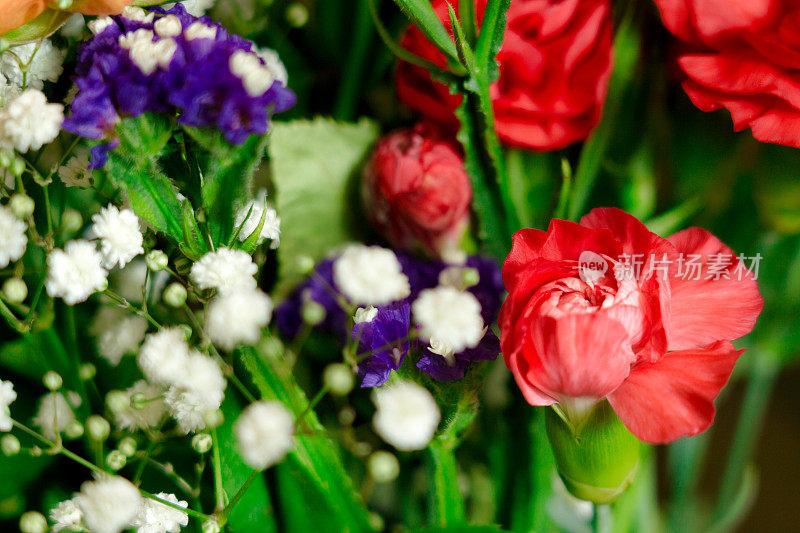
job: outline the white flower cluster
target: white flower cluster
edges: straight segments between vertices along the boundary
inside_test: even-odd
[[[39,89],[28,89],[9,101],[4,107],[0,108],[0,150],[10,151],[13,147],[20,152],[24,153],[31,149],[36,150],[55,139],[59,132],[64,118],[62,104],[49,104],[44,94]]]
[[[0,380],[0,431],[6,432],[11,430],[12,426],[12,420],[10,414],[10,404],[16,400],[17,396],[12,383],[8,381],[4,381]]]
[[[333,272],[334,282],[348,300],[352,303],[362,305],[383,305],[407,297],[410,293],[410,287],[408,279],[402,271],[402,267],[395,253],[390,250],[377,246],[359,245],[349,245],[336,260],[333,265]]]
[[[62,297],[68,305],[84,302],[93,292],[104,290],[107,285],[108,269],[115,265],[124,266],[136,256],[143,253],[143,237],[139,227],[139,220],[130,209],[119,209],[110,204],[98,214],[93,216],[92,233],[99,238],[101,251],[92,243],[86,240],[75,240],[67,242],[63,250],[54,250],[47,256],[48,274],[46,284],[47,292],[52,297]]]
[[[374,390],[373,401],[377,409],[373,421],[373,425],[376,431],[385,441],[401,451],[411,451],[424,449],[432,439],[440,422],[441,415],[438,405],[429,391],[418,384],[408,381],[399,381]]]
[[[92,172],[89,168],[90,162],[89,155],[86,151],[70,158],[65,164],[58,169],[58,175],[64,184],[68,187],[88,188],[92,183]]]
[[[103,357],[113,366],[117,366],[124,355],[136,352],[145,335],[147,328],[147,323],[144,318],[137,316],[117,307],[103,306],[95,318],[89,332],[96,337],[98,353]]]
[[[206,415],[219,409],[224,397],[224,392],[227,384],[220,367],[214,360],[196,350],[192,350],[186,341],[183,330],[179,328],[164,328],[158,332],[147,336],[138,356],[139,367],[151,383],[165,387],[164,401],[171,414],[183,431],[188,433],[206,428]]]
[[[11,262],[16,261],[24,255],[27,244],[27,237],[26,235],[27,225],[16,217],[10,208],[5,206],[0,206],[0,268],[5,268]]]
[[[451,351],[457,353],[476,346],[484,336],[484,324],[481,314],[481,305],[475,296],[468,292],[462,291],[450,286],[440,286],[435,288],[423,290],[412,305],[413,316],[420,329],[420,334],[425,340],[436,341],[437,354],[441,351]]]
[[[45,39],[40,42],[29,43],[12,47],[0,55],[0,74],[12,85],[37,89],[42,89],[44,81],[56,82],[63,71],[62,65],[66,52],[54,47],[50,39]]]
[[[294,419],[292,415],[282,403],[275,401],[262,401],[251,404],[244,410],[235,424],[234,428],[241,455],[247,465],[256,470],[263,470],[281,461],[293,447]]]
[[[79,407],[81,402],[80,397],[74,393],[69,393],[65,396],[62,392],[51,392],[41,397],[38,403],[37,414],[33,420],[34,424],[41,429],[43,435],[53,441],[57,440],[58,436],[68,430],[72,424],[76,422],[76,416],[73,408]]]
[[[163,398],[164,392],[163,387],[149,383],[144,380],[139,380],[126,390],[109,394],[108,399],[109,408],[113,414],[117,428],[131,430],[143,430],[159,427],[167,412]]]
[[[215,289],[221,293],[239,290],[254,290],[257,285],[254,277],[258,270],[257,266],[253,261],[251,256],[244,251],[227,248],[220,248],[216,251],[207,253],[191,266],[190,276],[193,282],[201,289]]]
[[[273,303],[269,296],[257,289],[251,290],[239,290],[221,294],[212,301],[208,308],[205,325],[207,334],[216,345],[226,350],[232,350],[238,343],[253,344],[259,340],[261,331],[270,321],[273,309]]]

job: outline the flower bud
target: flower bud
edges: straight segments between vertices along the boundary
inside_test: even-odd
[[[66,233],[71,234],[78,232],[82,227],[83,223],[83,219],[80,213],[76,210],[71,208],[66,208],[62,216],[62,225],[63,229]]]
[[[120,390],[112,390],[106,396],[106,404],[112,413],[120,413],[131,406],[131,400],[125,392]]]
[[[199,454],[203,454],[207,453],[211,449],[213,442],[212,438],[209,434],[203,433],[195,435],[192,439],[192,448]]]
[[[300,2],[295,2],[288,6],[285,14],[287,22],[293,27],[298,28],[303,27],[308,22],[309,16],[308,8]]]
[[[322,305],[312,300],[308,300],[303,305],[301,311],[302,318],[305,323],[311,326],[315,326],[323,322],[326,316],[326,310]]]
[[[2,289],[4,297],[11,303],[20,303],[24,301],[27,296],[28,292],[27,286],[22,278],[14,277],[4,281]]]
[[[109,422],[99,415],[91,415],[86,422],[86,429],[91,439],[97,441],[103,441],[108,438],[110,431],[110,426]]]
[[[163,251],[159,250],[152,250],[145,256],[145,261],[147,266],[151,271],[156,272],[163,270],[168,266],[168,257]]]
[[[118,471],[125,467],[127,463],[127,458],[125,454],[118,450],[113,450],[107,455],[106,462],[110,469],[114,471]]]
[[[57,372],[53,371],[48,371],[43,378],[43,383],[45,387],[49,390],[54,392],[58,390],[62,387],[63,383],[63,379]]]
[[[347,365],[340,363],[335,363],[327,366],[324,371],[323,376],[323,382],[334,396],[345,396],[353,389],[354,383],[354,378],[353,373]]]
[[[11,457],[16,455],[20,452],[21,448],[20,442],[16,436],[9,434],[5,434],[0,441],[0,448],[5,456]]]
[[[218,533],[222,530],[216,518],[212,517],[202,523],[201,529],[202,533]]]
[[[17,193],[12,196],[9,202],[9,206],[16,217],[20,219],[26,219],[34,213],[35,205],[34,200],[30,197],[21,193]]]
[[[176,308],[182,307],[186,302],[188,295],[186,288],[181,284],[177,282],[174,282],[167,286],[162,295],[163,302],[171,307]]]
[[[383,138],[365,170],[362,183],[362,197],[366,212],[371,222],[394,247],[409,251],[421,251],[437,257],[447,250],[456,247],[461,239],[469,221],[469,207],[472,195],[471,184],[458,148],[454,141],[443,137],[433,126],[422,123],[413,128],[394,132]]]
[[[92,380],[96,374],[96,368],[94,364],[86,362],[80,365],[79,370],[79,376],[81,380],[86,381]]]
[[[215,428],[220,426],[224,421],[224,416],[221,410],[213,410],[205,413],[203,417],[207,427],[211,428]]]
[[[21,533],[46,533],[48,530],[48,524],[46,519],[40,512],[30,511],[23,514],[20,518],[19,526]]]
[[[386,483],[392,481],[397,478],[400,472],[400,465],[395,455],[386,451],[379,450],[371,454],[368,460],[368,470],[371,477],[378,483]]]
[[[560,415],[554,408],[546,408],[546,431],[553,451],[558,472],[568,490],[577,498],[599,504],[612,503],[633,481],[638,470],[642,444],[624,425],[607,401],[603,400],[577,414],[563,410]]]
[[[126,437],[119,441],[118,450],[127,457],[132,457],[136,452],[137,448],[137,444],[136,440],[131,437]]]
[[[68,424],[65,430],[65,435],[68,440],[75,440],[83,436],[84,432],[84,427],[79,420],[74,420]]]

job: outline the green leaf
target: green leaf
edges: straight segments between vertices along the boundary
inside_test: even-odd
[[[499,75],[499,69],[496,58],[504,39],[506,23],[506,14],[510,5],[510,0],[488,0],[476,46],[477,62],[479,67],[487,72],[489,81],[495,81]]]
[[[4,40],[12,44],[29,43],[48,36],[58,30],[72,15],[72,13],[49,9],[45,9],[41,14],[26,24],[0,36]]]
[[[254,479],[241,499],[231,510],[228,516],[228,530],[232,533],[269,533],[277,531],[277,527],[271,503],[264,476],[259,475]],[[221,444],[220,452],[223,488],[228,498],[232,498],[251,476],[253,470],[244,463],[235,446],[236,441],[233,432],[233,425],[241,412],[241,406],[233,394],[228,393],[222,406],[225,423],[217,429],[218,439]]]
[[[273,124],[270,151],[272,175],[276,190],[276,206],[282,220],[281,245],[278,250],[282,288],[290,287],[302,273],[298,268],[298,259],[304,256],[319,260],[333,248],[354,239],[359,200],[356,177],[380,131],[375,123],[364,119],[355,124],[337,122],[329,119],[318,118],[313,120],[302,120]]]
[[[102,170],[108,180],[123,191],[128,198],[132,208],[139,217],[174,240],[180,242],[183,236],[180,222],[181,216],[181,208],[176,189],[158,165],[158,160],[172,134],[171,123],[165,118],[154,113],[124,120],[117,128],[120,139],[120,146],[109,153],[109,159]]]
[[[577,167],[569,203],[568,216],[569,220],[577,220],[582,214],[589,199],[590,193],[602,167],[606,152],[613,137],[618,134],[616,127],[616,119],[626,100],[626,91],[633,79],[640,55],[641,39],[633,14],[633,8],[629,7],[617,32],[614,42],[614,49],[616,53],[614,70],[610,82],[602,120],[583,146]]]
[[[351,477],[343,467],[341,452],[337,443],[325,435],[325,429],[309,405],[306,395],[296,382],[290,371],[273,358],[267,360],[253,349],[241,351],[241,360],[264,399],[281,401],[297,418],[302,416],[301,427],[295,437],[295,447],[286,461],[296,468],[303,484],[310,485],[306,488],[322,496],[324,507],[314,508],[318,516],[323,516],[334,531],[369,531],[373,529],[369,521],[367,508],[354,487]]]
[[[263,158],[269,141],[269,135],[251,135],[243,145],[233,145],[225,139],[222,133],[214,130],[191,128],[187,127],[183,130],[190,136],[192,140],[203,148],[205,153],[198,156],[202,175],[202,205],[208,215],[213,240],[217,245],[227,242],[234,229],[234,220],[236,212],[249,200],[254,174]]]
[[[447,57],[458,62],[458,55],[454,44],[448,32],[436,14],[429,0],[395,0],[395,2],[405,14],[412,23],[425,35],[427,39],[443,53]]]
[[[193,260],[197,260],[208,250],[195,216],[194,211],[189,201],[185,200],[182,204],[182,216],[181,220],[183,233],[183,240],[179,245],[183,253],[189,258]]]

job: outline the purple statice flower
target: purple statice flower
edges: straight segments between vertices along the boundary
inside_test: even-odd
[[[70,114],[64,122],[64,130],[96,140],[114,139],[114,127],[123,117],[135,117],[147,112],[173,113],[181,124],[196,127],[217,127],[233,144],[242,144],[250,134],[267,134],[271,113],[285,111],[294,105],[296,96],[258,54],[252,42],[231,34],[207,17],[193,17],[178,3],[172,9],[153,8],[154,20],[148,23],[120,16],[79,50],[75,81],[78,92],[70,107]]]
[[[432,352],[429,348],[424,350],[423,354],[416,366],[438,381],[451,381],[458,380],[463,378],[470,363],[481,361],[491,361],[496,359],[500,352],[500,344],[497,335],[489,329],[476,347],[468,349],[456,354],[450,354],[447,358],[440,354]]]
[[[346,338],[348,317],[338,301],[340,295],[333,279],[333,259],[326,259],[319,263],[312,274],[300,285],[294,290],[288,298],[278,305],[275,311],[275,320],[281,334],[290,338],[296,337],[302,325],[302,309],[304,304],[309,301],[313,301],[321,305],[326,311],[325,319],[316,328],[337,334],[342,339]]]
[[[404,358],[408,354],[410,347],[410,304],[404,300],[390,305],[378,307],[375,316],[370,320],[354,324],[351,335],[358,345],[357,356],[360,360],[358,367],[359,375],[362,379],[361,387],[376,387],[385,383],[393,370],[398,370]]]

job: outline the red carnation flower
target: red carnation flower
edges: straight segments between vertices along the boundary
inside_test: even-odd
[[[656,0],[666,27],[687,45],[677,61],[688,78],[682,85],[694,104],[705,112],[726,108],[731,114],[736,132],[750,127],[754,137],[760,141],[800,147],[800,12],[800,4],[789,0]]]
[[[554,219],[547,232],[531,229],[520,230],[515,236],[512,250],[504,264],[503,275],[509,295],[500,313],[501,343],[506,362],[527,400],[534,405],[560,404],[567,414],[606,398],[628,429],[644,442],[661,443],[700,433],[712,423],[715,397],[726,383],[741,352],[729,342],[750,332],[763,305],[753,274],[733,251],[704,229],[690,228],[665,239],[651,232],[635,218],[617,209],[594,209],[578,224]]]
[[[457,247],[469,220],[469,207],[472,195],[471,185],[458,145],[452,140],[442,137],[436,128],[420,123],[415,128],[396,131],[382,138],[364,173],[362,188],[365,209],[371,222],[395,248],[411,251],[420,251],[435,256]]]
[[[500,79],[491,88],[498,134],[505,145],[536,150],[554,150],[586,138],[599,121],[612,67],[612,34],[611,8],[608,0],[513,0],[507,13],[507,26],[504,43],[499,53]],[[427,70],[400,61],[397,70],[396,83],[400,99],[411,108],[453,129],[459,127],[454,112],[461,100],[460,96],[451,94],[446,86],[432,80]],[[414,27],[410,27],[402,39],[402,45],[412,52],[443,67],[445,63],[444,56]],[[434,0],[432,6],[449,31],[450,27],[446,0]],[[477,17],[480,22],[487,1],[477,0]]]

